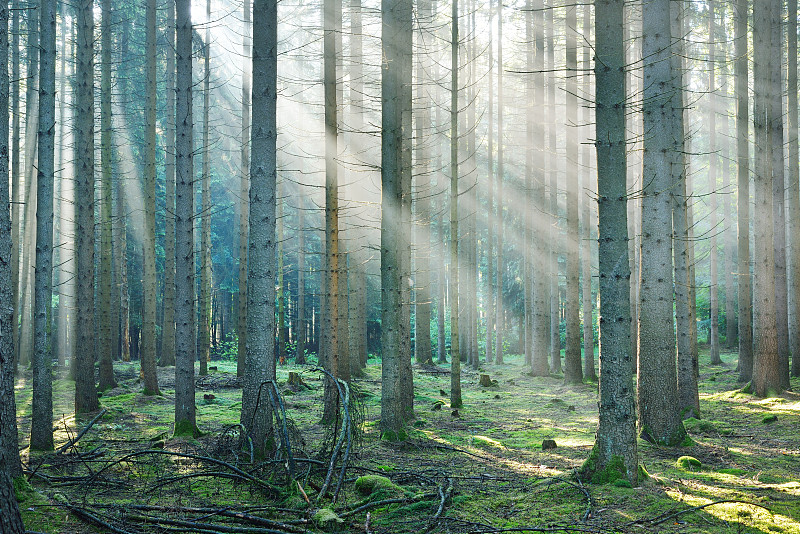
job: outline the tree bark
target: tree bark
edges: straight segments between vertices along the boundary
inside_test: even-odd
[[[42,0],[40,4],[40,38],[39,57],[40,61],[38,155],[36,187],[36,234],[34,306],[33,396],[32,403],[31,437],[30,447],[37,450],[53,450],[52,420],[53,416],[52,391],[52,352],[49,320],[52,310],[53,212],[55,131],[55,72],[56,50],[56,0]]]
[[[625,87],[625,58],[623,44],[623,0],[595,0],[595,73],[596,139],[598,178],[600,321],[601,370],[600,381],[599,424],[595,444],[589,459],[582,468],[584,478],[590,479],[593,474],[621,458],[625,469],[624,478],[634,485],[638,485],[638,466],[632,356],[630,348],[630,288],[627,237],[625,106],[618,103],[626,102]]]
[[[77,212],[76,272],[77,282],[76,300],[77,326],[77,338],[75,346],[75,413],[84,413],[98,410],[99,404],[95,386],[94,315],[94,179],[94,58],[94,24],[92,0],[80,0],[76,7],[77,23],[75,123],[75,154],[76,168],[75,193]]]
[[[759,214],[754,223],[754,278],[753,299],[754,321],[753,336],[754,340],[753,381],[754,394],[761,397],[781,392],[780,362],[776,324],[775,287],[774,272],[775,268],[774,249],[772,161],[772,138],[770,130],[771,74],[771,25],[770,2],[754,2],[752,27],[753,35],[753,67],[754,87],[753,120],[755,143],[754,182],[754,212]]]
[[[116,387],[112,361],[113,354],[111,293],[112,283],[112,156],[111,77],[111,0],[103,0],[101,16],[101,170],[100,248],[101,253],[98,285],[98,314],[100,323],[99,356],[99,390],[104,391]]]
[[[675,161],[680,152],[673,145],[675,115],[683,112],[678,98],[682,89],[675,81],[675,63],[671,58],[670,0],[648,0],[643,5],[643,35],[642,54],[644,58],[643,127],[648,134],[644,139],[643,166],[641,270],[639,329],[639,364],[638,368],[639,428],[641,437],[654,443],[673,447],[683,441],[685,432],[678,410],[677,374],[675,355],[676,343],[673,318],[672,225],[672,197],[675,187],[673,172]]]
[[[12,0],[12,10],[11,49],[12,53],[10,90],[11,94],[11,153],[14,157],[11,161],[11,190],[10,194],[11,208],[11,246],[12,270],[11,274],[12,294],[12,311],[14,318],[12,327],[13,345],[14,356],[13,356],[15,371],[19,358],[19,329],[16,310],[19,300],[19,285],[20,271],[19,252],[21,191],[20,168],[21,151],[20,142],[20,42],[20,17],[19,0]]]
[[[800,150],[798,146],[798,124],[797,43],[797,0],[787,0],[788,15],[787,32],[787,98],[788,152],[789,170],[788,174],[789,190],[790,235],[791,243],[790,251],[791,287],[790,339],[792,360],[791,376],[800,376],[800,167]]]
[[[418,91],[416,101],[419,107],[416,111],[416,153],[417,195],[415,202],[416,227],[415,290],[415,357],[418,364],[432,365],[431,320],[430,235],[432,228],[430,221],[430,202],[431,194],[429,136],[431,129],[430,102],[428,94],[433,84],[427,73],[430,66],[426,48],[421,48],[417,65],[417,77]],[[431,0],[423,0],[418,3],[419,19],[426,25],[420,24],[419,45],[427,43],[427,33],[425,29],[431,21]]]
[[[549,180],[549,212],[551,220],[548,231],[549,251],[549,259],[547,272],[550,279],[549,303],[550,331],[550,371],[554,373],[562,373],[561,354],[559,301],[560,301],[559,280],[558,244],[560,240],[558,225],[559,219],[558,204],[557,130],[555,121],[556,95],[555,81],[550,77],[547,83],[546,121],[548,133],[548,144],[547,165]],[[545,44],[546,50],[544,72],[551,72],[555,67],[555,58],[554,35],[555,31],[553,10],[550,2],[546,2],[545,21]]]
[[[788,297],[786,245],[785,179],[784,130],[782,95],[783,36],[782,0],[770,0],[771,33],[770,78],[770,102],[768,106],[768,126],[770,130],[773,185],[773,211],[774,237],[776,327],[778,354],[777,371],[782,391],[790,388],[789,363]]]
[[[579,193],[578,168],[578,151],[577,134],[574,127],[577,123],[577,9],[574,4],[566,7],[566,122],[567,126],[566,147],[566,180],[567,232],[565,244],[566,294],[565,310],[566,344],[564,367],[564,379],[566,384],[578,384],[582,382],[583,376],[581,362],[580,309],[580,274],[579,251],[580,246],[578,204]]]
[[[324,58],[323,77],[325,110],[325,259],[323,291],[326,303],[323,316],[323,337],[324,351],[323,366],[334,378],[339,376],[339,299],[338,301],[340,267],[339,246],[339,191],[338,164],[337,160],[339,147],[338,138],[338,113],[337,68],[340,62],[338,57],[341,52],[337,47],[336,30],[340,26],[341,12],[341,0],[325,0],[323,7],[323,54]],[[338,403],[338,389],[332,378],[325,376],[324,409],[322,419],[323,423],[333,423],[337,415]]]
[[[194,197],[192,87],[192,25],[190,0],[176,0],[176,212],[176,307],[175,311],[176,329],[175,404],[175,423],[174,434],[179,435],[193,435],[197,434],[195,398],[194,365],[196,358],[195,282],[194,241]],[[254,446],[260,443],[254,439]]]
[[[167,4],[167,19],[165,31],[166,75],[166,136],[165,167],[165,197],[164,278],[162,344],[160,362],[161,366],[175,366],[175,268],[176,256],[175,249],[176,243],[175,220],[175,63],[175,3],[170,0]]]
[[[686,184],[686,153],[684,142],[686,135],[684,112],[686,107],[683,76],[685,51],[683,35],[685,35],[683,2],[672,2],[670,6],[671,14],[672,44],[673,52],[671,56],[676,79],[676,86],[681,89],[673,99],[672,105],[679,110],[672,115],[674,131],[670,137],[673,141],[672,180],[676,185],[672,192],[673,254],[675,285],[675,309],[677,332],[678,395],[681,418],[700,417],[699,394],[694,362],[691,349],[690,308],[689,252],[690,230],[688,223],[688,198]]]
[[[718,102],[715,71],[716,67],[716,31],[715,4],[714,0],[709,0],[708,4],[709,42],[708,46],[709,60],[709,75],[708,82],[709,102],[708,106],[709,166],[708,172],[710,208],[710,250],[709,254],[710,268],[709,304],[710,310],[709,338],[710,346],[710,364],[715,365],[721,364],[719,341],[719,322],[718,313],[719,309],[718,292],[718,258],[717,235],[719,231],[717,209],[717,178],[718,156],[716,142],[716,119]]]
[[[274,313],[276,249],[275,237],[276,225],[277,146],[276,113],[277,91],[277,3],[264,0],[255,0],[253,4],[253,43],[252,144],[249,233],[248,247],[247,330],[247,347],[241,421],[246,428],[259,455],[263,455],[275,445],[272,428],[272,412],[269,403],[258,399],[263,380],[276,380],[274,345],[275,317]]]
[[[506,201],[503,190],[504,174],[504,106],[503,81],[504,62],[503,57],[503,7],[502,0],[499,0],[497,8],[498,27],[497,50],[497,62],[498,66],[497,81],[497,172],[496,176],[497,190],[496,268],[496,303],[495,310],[496,320],[495,361],[498,365],[504,363],[503,345],[504,341],[504,297],[503,280],[505,267],[504,260],[504,206]]]
[[[738,241],[737,246],[738,299],[739,307],[738,323],[739,345],[739,380],[744,383],[752,379],[753,358],[752,297],[750,267],[750,219],[749,215],[750,205],[749,115],[748,22],[748,0],[737,0],[735,7],[735,76],[737,147]]]
[[[22,526],[18,511],[14,512],[16,504],[13,498],[13,491],[9,479],[23,474],[19,458],[16,404],[14,393],[15,382],[14,375],[14,344],[12,323],[15,322],[12,280],[14,260],[12,241],[9,184],[9,95],[10,85],[8,65],[9,39],[8,27],[9,11],[5,2],[0,7],[0,478],[0,510],[10,510],[10,514],[0,514],[0,518],[7,516],[8,525],[3,526],[11,532],[23,532]],[[20,155],[16,152],[15,159]]]
[[[458,109],[459,101],[458,97],[459,87],[458,77],[459,65],[459,37],[458,2],[454,0],[452,4],[451,21],[451,90],[450,123],[451,137],[450,144],[450,238],[449,247],[450,261],[449,286],[451,337],[451,371],[450,376],[451,380],[450,403],[451,408],[460,408],[463,404],[461,389],[461,380],[458,319],[459,309],[459,290],[458,203],[458,182],[459,178],[458,169],[459,165],[458,154]],[[502,363],[502,351],[496,353],[497,363]],[[500,254],[500,240],[498,236],[498,258]],[[499,306],[501,292],[499,290],[497,301]],[[500,340],[500,332],[498,327],[497,335]],[[498,205],[498,211],[502,208]]]
[[[210,46],[211,2],[206,0],[206,27],[204,47],[203,112],[203,146],[201,210],[201,246],[200,271],[201,277],[199,303],[200,308],[199,313],[200,320],[199,329],[199,375],[208,375],[208,362],[210,357],[212,312],[211,308],[212,290],[211,231],[210,158],[209,116],[210,110]]]
[[[240,193],[241,197],[240,216],[238,289],[239,291],[237,329],[238,339],[237,362],[237,375],[243,377],[245,370],[247,339],[247,290],[249,207],[248,201],[250,185],[249,181],[250,163],[250,126],[251,104],[251,8],[250,0],[244,0],[243,17],[243,56],[244,60],[242,80],[242,103]]]
[[[580,195],[582,209],[581,218],[581,226],[582,230],[580,248],[581,252],[582,290],[583,354],[583,370],[584,378],[593,381],[597,381],[597,374],[595,366],[594,350],[593,313],[596,304],[592,294],[592,264],[593,248],[591,239],[592,229],[596,224],[592,211],[592,205],[593,193],[596,189],[593,179],[591,155],[591,149],[589,143],[584,143],[581,152],[581,164],[583,180],[583,186]],[[585,5],[584,10],[583,26],[584,40],[582,63],[585,70],[583,78],[583,94],[591,95],[591,77],[590,73],[591,65],[591,18],[592,12],[591,5]],[[591,124],[590,107],[583,104],[582,109],[581,124],[586,125]],[[590,140],[589,126],[583,126],[586,133],[585,138]]]
[[[157,88],[156,71],[156,0],[148,0],[146,7],[146,77],[145,118],[145,162],[144,177],[145,199],[143,254],[143,295],[142,320],[141,369],[143,377],[143,394],[148,395],[159,395],[156,367],[156,325],[157,291],[155,243],[156,177],[156,95]]]
[[[410,100],[405,102],[402,85],[405,81],[404,56],[410,56],[410,38],[412,30],[412,7],[409,1],[395,2],[384,0],[382,4],[382,40],[385,58],[382,68],[382,148],[381,179],[382,187],[381,222],[381,326],[382,380],[381,433],[389,439],[399,439],[408,416],[405,410],[402,387],[403,360],[410,357],[404,337],[403,288],[404,261],[403,216],[403,175],[404,151],[410,149],[408,136],[411,132],[403,132],[404,114],[410,115]]]

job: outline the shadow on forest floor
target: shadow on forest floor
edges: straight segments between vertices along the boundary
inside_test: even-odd
[[[757,399],[740,391],[736,370],[736,354],[723,354],[723,366],[709,366],[707,354],[701,354],[701,419],[685,423],[694,443],[686,448],[660,448],[639,440],[640,461],[652,477],[639,488],[579,485],[570,474],[589,454],[597,424],[596,384],[565,387],[560,377],[536,378],[527,375],[521,357],[506,357],[506,365],[484,365],[481,371],[463,369],[464,406],[455,413],[448,406],[449,375],[446,368],[415,368],[415,418],[404,441],[392,443],[379,439],[380,364],[370,361],[365,377],[354,382],[352,405],[363,420],[348,452],[345,438],[334,469],[328,466],[340,430],[321,426],[322,375],[290,364],[278,368],[278,386],[286,412],[296,482],[290,483],[284,445],[281,461],[253,462],[237,438],[241,393],[233,362],[214,362],[219,370],[197,380],[197,420],[203,435],[196,439],[172,439],[173,368],[159,369],[162,396],[145,398],[140,392],[137,364],[114,364],[120,385],[100,398],[106,412],[79,441],[62,454],[23,453],[32,488],[19,488],[27,529],[47,533],[120,532],[238,532],[254,534],[334,531],[383,533],[428,532],[628,532],[735,533],[800,532],[800,395],[790,392],[772,399]],[[74,383],[60,378],[54,385],[56,445],[66,443],[93,418],[71,416]],[[22,377],[16,384],[21,444],[26,444],[30,426],[30,377]],[[680,456],[692,456],[702,464],[692,471],[677,465]],[[288,371],[300,372],[307,387],[288,387]],[[481,388],[478,374],[490,374],[496,385]],[[544,439],[556,440],[556,449],[541,450]],[[347,471],[342,475],[340,465],[347,455]],[[325,507],[337,515],[316,512]],[[389,478],[361,478],[376,474]]]

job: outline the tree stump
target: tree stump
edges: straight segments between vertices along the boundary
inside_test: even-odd
[[[489,374],[481,374],[479,384],[483,387],[490,387],[493,385]]]
[[[546,450],[553,449],[557,448],[557,445],[554,439],[544,439],[542,445],[542,450]]]
[[[304,387],[310,389],[310,388],[302,379],[299,373],[295,372],[289,372],[288,380],[287,381],[287,385],[296,388]]]

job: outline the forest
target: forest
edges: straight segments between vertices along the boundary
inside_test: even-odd
[[[800,533],[800,249],[800,157],[798,149],[798,0],[380,0],[73,0],[6,0],[0,3],[0,534],[113,533],[289,534],[310,533]]]

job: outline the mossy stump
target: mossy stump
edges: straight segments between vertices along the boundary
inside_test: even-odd
[[[299,373],[295,372],[289,372],[287,383],[288,386],[295,388],[299,388],[303,387],[309,389],[311,388],[304,382]]]
[[[489,374],[480,374],[479,385],[482,387],[493,387],[498,385],[497,380],[492,380]]]

